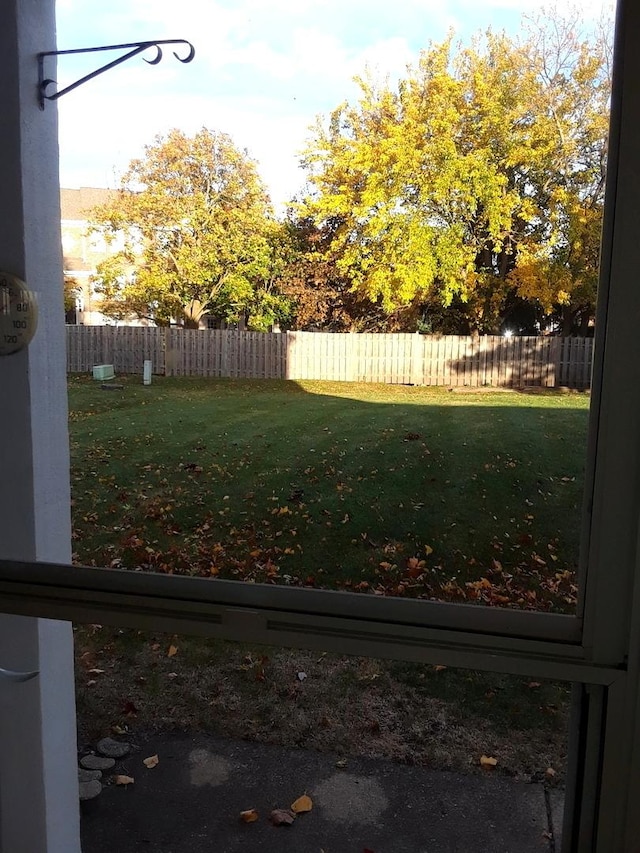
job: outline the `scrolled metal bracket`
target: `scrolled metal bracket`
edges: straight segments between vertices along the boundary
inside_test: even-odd
[[[2,682],[19,683],[31,680],[39,675],[39,671],[33,671],[21,672],[0,668],[0,683]]]
[[[142,58],[150,65],[156,65],[162,60],[163,54],[161,45],[185,45],[189,48],[187,55],[183,58],[174,50],[173,55],[178,61],[184,64],[191,62],[195,55],[195,48],[191,43],[183,39],[173,40],[156,40],[85,48],[57,51],[42,52],[38,54],[38,95],[40,108],[44,110],[45,100],[54,101],[88,81],[141,53],[154,47],[157,54],[151,59]],[[47,94],[47,89],[57,81],[45,77],[44,66],[46,57],[109,51],[113,50],[128,50],[125,54],[82,77],[66,87],[51,94]]]

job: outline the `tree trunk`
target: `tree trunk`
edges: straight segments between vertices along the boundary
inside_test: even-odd
[[[561,333],[563,337],[568,337],[572,335],[575,313],[568,304],[562,307],[562,331]]]

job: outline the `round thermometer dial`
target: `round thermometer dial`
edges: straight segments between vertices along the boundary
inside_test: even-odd
[[[34,336],[37,325],[37,304],[35,296],[27,287],[24,281],[9,273],[0,272],[0,356],[12,354],[26,347]]]

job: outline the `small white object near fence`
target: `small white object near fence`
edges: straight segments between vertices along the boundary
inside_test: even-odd
[[[115,378],[114,366],[110,364],[93,365],[93,376],[94,380],[103,381],[110,380]]]
[[[151,360],[144,360],[143,369],[143,385],[150,385],[152,380],[152,364]]]

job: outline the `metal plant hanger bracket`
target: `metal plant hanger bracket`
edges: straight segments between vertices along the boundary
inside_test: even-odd
[[[173,56],[180,62],[185,64],[191,62],[195,55],[195,48],[191,43],[183,39],[157,40],[57,51],[43,52],[38,54],[38,93],[40,109],[44,109],[46,100],[54,101],[88,81],[141,53],[151,48],[156,48],[156,56],[151,59],[142,59],[150,65],[157,65],[162,59],[163,53],[160,45],[186,45],[189,53],[183,58],[174,50]],[[127,50],[125,54],[82,77],[66,87],[51,94],[47,94],[48,87],[57,83],[53,79],[45,77],[44,72],[45,57],[99,52],[100,51]]]
[[[21,672],[0,668],[0,682],[19,683],[28,681],[38,676],[40,672],[34,671]]]

